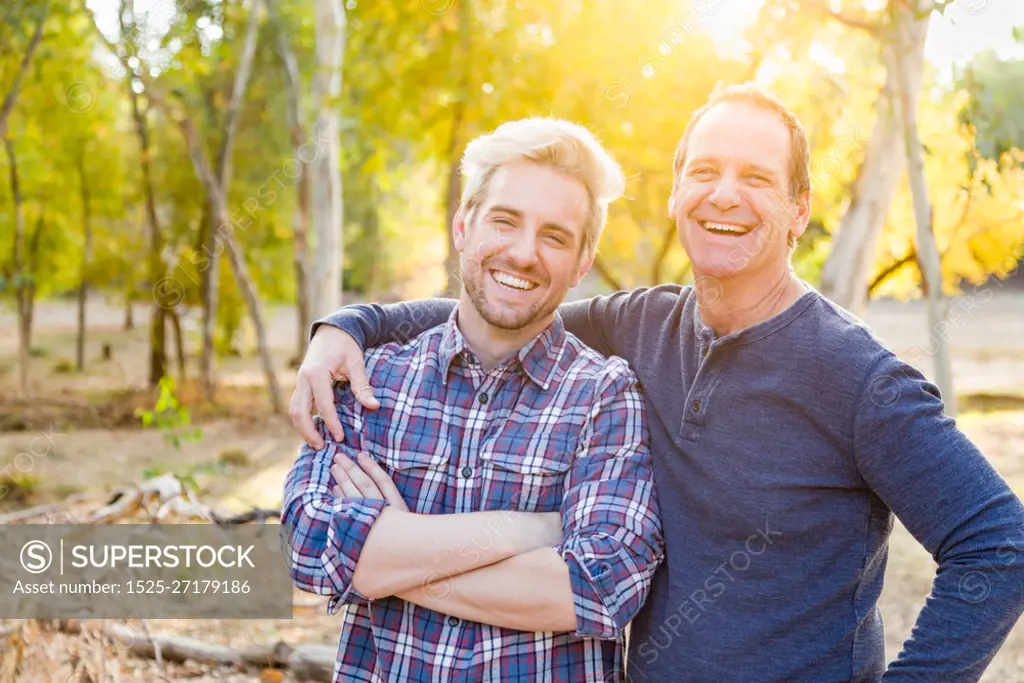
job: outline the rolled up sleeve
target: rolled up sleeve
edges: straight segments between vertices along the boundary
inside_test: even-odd
[[[608,372],[598,389],[597,396],[580,437],[581,446],[567,480],[561,511],[563,523],[563,542],[557,549],[569,567],[579,636],[612,639],[618,638],[646,599],[653,574],[663,556],[663,540],[651,468],[649,441],[641,395],[636,377],[621,359],[610,359]]]
[[[371,528],[387,504],[383,499],[337,499],[333,493],[334,482],[330,469],[336,454],[341,451],[352,457],[341,445],[333,441],[318,418],[318,425],[326,446],[318,451],[304,443],[286,479],[282,508],[282,523],[288,527],[290,545],[288,552],[292,582],[303,591],[332,596],[327,609],[333,615],[343,604],[366,604],[371,600],[355,590],[352,583],[356,565]]]

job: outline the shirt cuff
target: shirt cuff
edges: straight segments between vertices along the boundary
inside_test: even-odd
[[[337,503],[327,531],[327,542],[321,558],[326,575],[330,578],[336,592],[329,602],[328,607],[329,614],[334,614],[344,604],[368,604],[371,600],[354,589],[353,582],[355,568],[372,526],[388,504],[386,500],[361,498],[341,500]]]
[[[577,625],[576,636],[604,639],[616,639],[622,630],[617,626],[608,602],[619,589],[615,568],[619,559],[613,554],[609,556],[607,550],[588,540],[578,538],[565,541],[556,549],[569,568]]]

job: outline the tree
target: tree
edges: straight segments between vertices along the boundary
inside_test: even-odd
[[[317,138],[319,152],[310,166],[312,191],[312,217],[314,244],[311,303],[312,315],[318,317],[324,316],[340,307],[341,299],[343,248],[343,217],[338,105],[342,86],[342,73],[346,36],[346,15],[342,0],[315,0],[317,65],[313,81],[313,107],[316,114],[314,128]]]
[[[8,120],[14,108],[23,81],[36,50],[42,39],[44,26],[48,13],[48,2],[43,2],[40,6],[8,8],[25,11],[25,15],[15,16],[16,20],[32,14],[35,26],[28,44],[24,49],[13,80],[7,87],[0,109],[0,138],[2,138],[9,167],[9,179],[15,226],[11,263],[4,273],[4,281],[13,292],[18,313],[19,361],[19,388],[22,395],[27,396],[29,392],[28,379],[33,308],[36,289],[31,264],[35,259],[43,222],[38,222],[33,238],[26,243],[26,237],[23,198],[17,165],[17,158],[13,142],[8,132]],[[12,29],[20,28],[20,22],[15,20]]]
[[[310,170],[302,152],[308,140],[308,130],[302,104],[302,86],[297,58],[291,44],[286,25],[273,3],[268,3],[268,13],[273,20],[276,37],[276,49],[286,81],[287,119],[296,173],[294,181],[295,193],[295,206],[292,227],[293,263],[295,282],[297,321],[297,333],[296,358],[302,358],[306,347],[306,341],[312,320],[310,299],[309,258]],[[318,154],[325,153],[321,149]]]
[[[255,52],[259,27],[260,1],[256,0],[249,11],[244,41],[224,118],[216,160],[216,169],[211,165],[193,117],[180,101],[179,86],[175,87],[174,102],[153,79],[136,44],[118,45],[107,40],[108,45],[127,70],[131,72],[147,98],[174,123],[184,138],[195,173],[205,190],[211,221],[210,239],[213,246],[207,250],[206,271],[215,271],[221,252],[226,252],[239,289],[244,299],[252,320],[272,406],[275,411],[280,411],[282,404],[280,389],[267,343],[260,301],[242,251],[232,233],[234,226],[227,203],[227,191],[231,178],[231,159],[243,102]],[[204,320],[204,326],[216,313],[216,277],[210,274],[204,300],[209,309]],[[211,340],[204,332],[204,357],[209,357]],[[212,373],[204,378],[208,396],[212,397]]]
[[[918,95],[920,91],[920,65],[914,71],[912,64],[913,55],[923,54],[925,31],[919,28],[921,13],[927,18],[933,6],[931,0],[917,0],[906,5],[893,7],[895,23],[893,40],[897,67],[900,98],[900,108],[909,182],[913,198],[916,233],[916,246],[927,303],[927,322],[933,332],[946,322],[947,316],[939,251],[936,245],[932,222],[932,208],[929,200],[921,144],[918,132]],[[957,402],[953,386],[948,340],[944,334],[936,337],[935,370],[936,382],[944,398],[946,413],[955,416]]]

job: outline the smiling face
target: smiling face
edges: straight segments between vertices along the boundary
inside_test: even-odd
[[[528,330],[535,335],[547,327],[569,289],[577,284],[589,268],[590,261],[582,262],[581,251],[589,208],[588,194],[583,184],[552,169],[529,161],[516,161],[498,168],[490,179],[482,201],[457,217],[453,229],[455,245],[460,252],[463,286],[479,316],[489,325],[505,330]]]
[[[747,102],[725,101],[710,108],[692,128],[687,144],[686,156],[670,206],[682,245],[692,261],[694,275],[735,280],[769,276],[789,269],[789,234],[799,238],[805,228],[809,212],[809,195],[793,198],[790,193],[791,132],[775,112]]]

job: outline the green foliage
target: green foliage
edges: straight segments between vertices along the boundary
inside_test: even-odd
[[[42,480],[37,476],[29,473],[17,472],[4,472],[0,477],[0,491],[3,495],[0,499],[9,504],[24,504],[31,501],[38,492]]]
[[[714,43],[701,12],[729,12],[730,2],[650,0],[638,8],[612,0],[585,1],[426,0],[346,1],[347,35],[340,111],[345,242],[345,289],[375,299],[433,294],[442,283],[447,243],[447,176],[469,140],[512,118],[549,114],[577,121],[593,129],[623,166],[628,179],[627,198],[613,206],[601,246],[601,263],[616,284],[627,287],[688,278],[688,264],[666,217],[672,154],[689,117],[719,81],[736,82],[755,78],[778,91],[802,119],[812,139],[813,230],[805,236],[793,263],[802,276],[814,280],[848,202],[874,124],[876,95],[884,80],[875,38],[787,0],[766,0],[741,50]],[[147,261],[150,238],[144,200],[141,155],[129,93],[136,91],[149,133],[150,165],[167,275],[181,284],[183,306],[198,306],[202,272],[218,254],[205,254],[202,237],[213,229],[203,190],[176,124],[151,101],[97,34],[83,4],[14,0],[0,10],[0,98],[8,92],[34,29],[47,6],[46,30],[8,122],[23,194],[24,244],[34,245],[20,269],[12,266],[15,226],[7,157],[0,153],[0,295],[8,307],[16,290],[32,285],[39,299],[74,291],[84,274],[94,290],[148,301],[155,283]],[[983,53],[958,75],[954,92],[927,73],[921,116],[948,279],[981,279],[1020,243],[1013,174],[1024,139],[1024,64]],[[295,302],[292,232],[296,201],[286,82],[277,40],[283,36],[298,61],[307,159],[320,154],[310,112],[316,29],[313,4],[302,0],[274,0],[273,15],[264,10],[250,84],[240,116],[227,201],[233,230],[263,300]],[[152,12],[126,13],[123,36],[110,3],[89,3],[108,39],[122,38],[126,52],[192,120],[208,156],[215,165],[252,2],[164,0]],[[243,301],[227,267],[221,269],[217,351],[228,352],[242,324]],[[903,256],[911,237],[902,198],[897,200],[878,255],[878,269]],[[829,8],[873,20],[885,17],[881,5],[837,0]],[[89,197],[93,243],[91,262],[83,265],[85,194]],[[912,267],[894,279],[895,293],[914,289]],[[836,69],[819,59],[823,50],[844,66]]]
[[[135,415],[139,417],[144,427],[152,427],[160,430],[166,443],[177,449],[183,442],[199,440],[202,436],[201,430],[197,427],[192,426],[189,411],[181,405],[175,393],[175,383],[172,377],[166,376],[159,381],[159,395],[153,410],[147,410],[140,407],[135,410]]]
[[[67,374],[75,372],[76,368],[74,362],[68,359],[60,359],[53,365],[53,372],[57,374]]]
[[[978,55],[957,74],[957,86],[970,96],[960,111],[960,121],[974,127],[976,147],[983,157],[997,161],[1014,148],[1024,149],[1024,60],[1002,60],[990,49]]]

